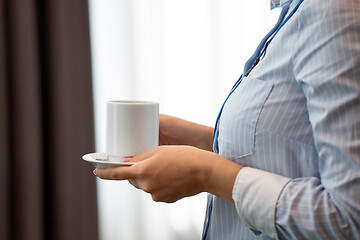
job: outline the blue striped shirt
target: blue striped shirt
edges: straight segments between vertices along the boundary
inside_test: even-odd
[[[206,239],[360,239],[360,0],[305,0],[293,16],[279,32],[268,47],[265,56],[230,96],[223,109],[214,141],[218,154],[245,167],[238,173],[233,189],[233,204],[215,196],[209,195],[208,206],[212,202],[205,221]],[[272,4],[283,2],[290,5],[289,13],[300,0],[291,1],[272,1]]]

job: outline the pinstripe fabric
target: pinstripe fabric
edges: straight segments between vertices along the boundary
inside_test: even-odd
[[[271,0],[270,3],[271,9],[278,7],[284,6],[285,5],[292,1],[293,0]]]
[[[305,0],[295,14],[281,30],[268,47],[266,55],[230,97],[225,105],[220,119],[215,141],[219,154],[242,165],[276,174],[281,178],[290,180],[282,189],[275,206],[263,206],[264,200],[268,198],[264,193],[271,187],[266,184],[266,175],[260,179],[264,182],[263,189],[255,193],[234,190],[233,196],[236,206],[216,196],[212,196],[212,210],[207,222],[208,228],[207,239],[269,239],[258,226],[247,227],[240,216],[245,212],[251,220],[257,218],[257,209],[264,207],[272,208],[276,213],[273,219],[262,219],[267,223],[276,227],[277,236],[281,239],[360,239],[360,0]],[[252,206],[243,206],[237,199],[244,196],[236,196],[237,192],[242,195],[251,194],[245,197],[253,199]],[[251,186],[255,183],[249,182],[239,174],[237,180],[242,184],[233,186]],[[299,0],[294,0],[290,6],[290,11]]]

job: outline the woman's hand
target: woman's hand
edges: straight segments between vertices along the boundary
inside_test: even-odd
[[[211,151],[212,147],[213,137],[213,133],[214,129],[210,127],[205,126],[191,122],[178,118],[166,115],[159,115],[159,145],[187,145],[192,146],[206,150]]]
[[[225,158],[211,152],[188,146],[160,146],[154,150],[133,157],[130,161],[137,163],[128,167],[121,167],[102,169],[95,169],[94,173],[100,178],[104,179],[119,180],[127,180],[136,187],[146,192],[151,194],[154,201],[160,201],[169,203],[174,202],[184,197],[195,195],[201,192],[209,192],[219,196],[232,202],[232,190],[235,179],[238,172],[241,168],[241,166],[225,159]]]

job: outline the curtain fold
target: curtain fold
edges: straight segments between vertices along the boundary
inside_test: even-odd
[[[15,0],[0,0],[0,227],[0,239],[98,239],[97,220],[96,185],[91,166],[81,160],[81,156],[85,153],[94,151],[94,129],[89,29],[87,0],[66,1],[58,0],[33,0],[29,1]]]

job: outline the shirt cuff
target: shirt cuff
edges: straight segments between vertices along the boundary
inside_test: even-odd
[[[268,236],[277,239],[278,237],[275,226],[275,218],[276,204],[280,194],[285,185],[290,181],[290,179],[279,175],[256,169],[248,167],[245,167],[239,171],[234,184],[232,195],[237,211],[245,224],[253,230],[259,231]]]

